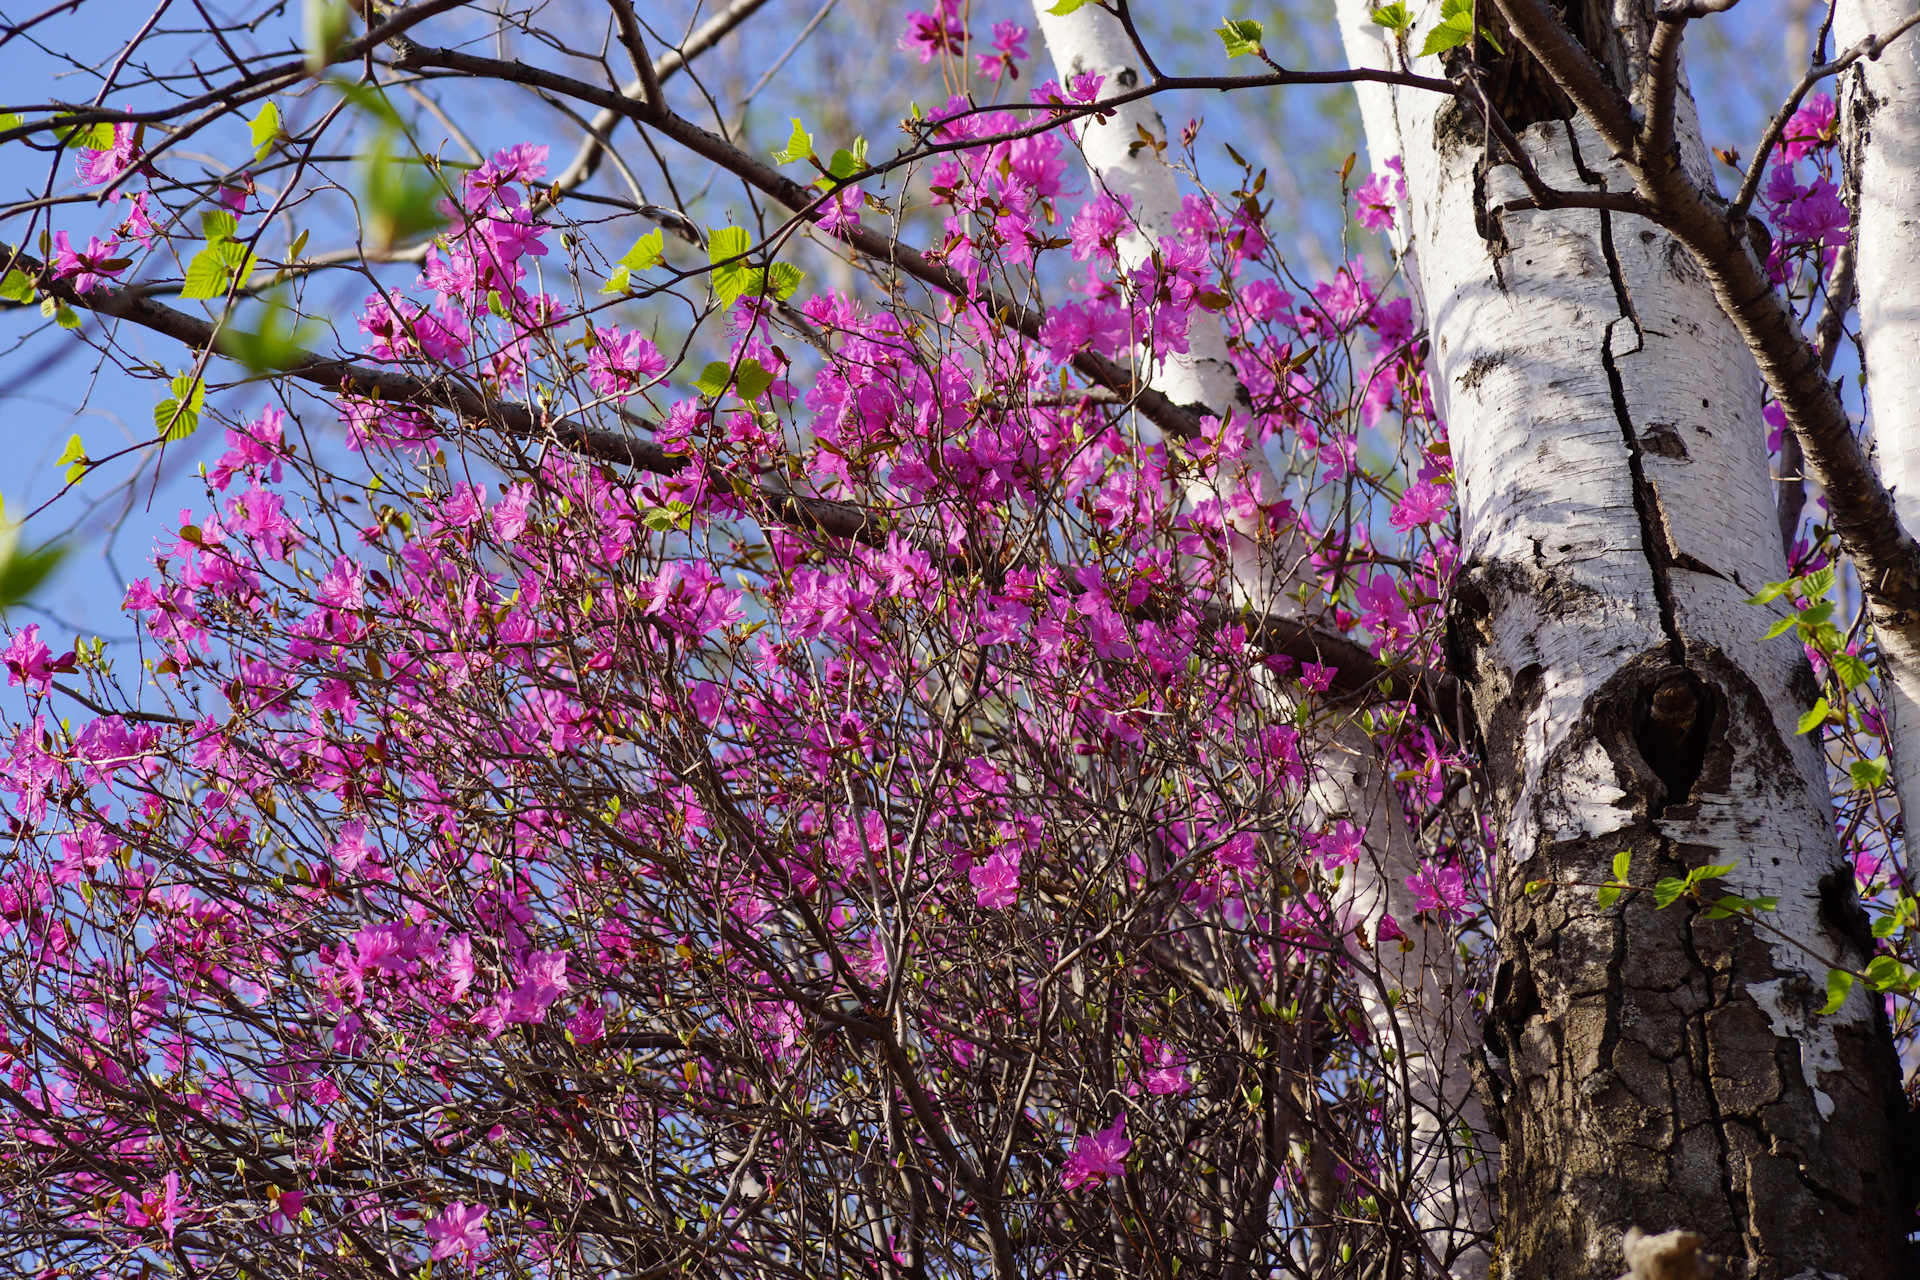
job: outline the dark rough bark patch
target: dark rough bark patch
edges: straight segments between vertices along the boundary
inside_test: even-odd
[[[1769,983],[1786,1006],[1817,1009],[1825,996],[1806,975],[1777,969],[1766,937],[1741,917],[1707,922],[1690,903],[1657,910],[1649,893],[1630,894],[1603,912],[1592,888],[1555,888],[1527,895],[1524,882],[1541,879],[1595,885],[1607,878],[1616,852],[1631,851],[1631,883],[1642,887],[1707,863],[1742,862],[1743,849],[1673,840],[1652,815],[1686,816],[1660,763],[1647,758],[1648,720],[1662,700],[1688,700],[1692,713],[1681,737],[1698,748],[1693,800],[1743,786],[1762,805],[1803,785],[1757,687],[1721,654],[1693,642],[1685,669],[1670,664],[1664,644],[1627,663],[1588,703],[1581,730],[1560,748],[1548,774],[1597,743],[1608,755],[1637,820],[1610,836],[1554,842],[1503,868],[1502,979],[1491,1010],[1511,1092],[1505,1108],[1502,1239],[1506,1278],[1611,1277],[1623,1270],[1620,1242],[1628,1226],[1698,1231],[1727,1276],[1785,1280],[1808,1268],[1858,1280],[1907,1274],[1885,1245],[1858,1232],[1859,1221],[1890,1220],[1901,1190],[1870,1171],[1890,1168],[1887,1098],[1895,1068],[1883,1039],[1867,1028],[1840,1029],[1842,1071],[1818,1077],[1835,1119],[1825,1125],[1795,1039],[1778,1034],[1753,989]],[[1494,777],[1517,778],[1524,713],[1517,706],[1490,706],[1480,720]],[[1840,919],[1811,942],[1850,964],[1865,959],[1858,931]],[[1836,864],[1836,886],[1852,879]]]

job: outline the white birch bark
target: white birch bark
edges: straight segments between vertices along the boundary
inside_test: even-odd
[[[1400,155],[1412,201],[1405,235],[1418,260],[1435,398],[1450,427],[1462,520],[1462,568],[1449,615],[1454,673],[1467,685],[1503,812],[1500,923],[1504,974],[1494,1010],[1513,1090],[1504,1110],[1502,1275],[1620,1267],[1628,1227],[1687,1227],[1758,1274],[1884,1275],[1823,1207],[1875,1165],[1848,1144],[1885,1123],[1874,1116],[1884,1066],[1872,1057],[1873,1008],[1856,992],[1833,1018],[1820,1017],[1827,964],[1739,919],[1707,925],[1685,905],[1657,913],[1644,893],[1602,909],[1594,888],[1628,850],[1634,885],[1706,864],[1732,864],[1725,890],[1779,897],[1767,922],[1824,957],[1864,959],[1845,917],[1852,875],[1837,856],[1822,764],[1807,739],[1791,733],[1812,692],[1792,647],[1757,640],[1764,619],[1742,600],[1786,571],[1774,529],[1757,375],[1699,271],[1668,235],[1639,220],[1593,212],[1507,209],[1526,194],[1512,165],[1483,166],[1481,122],[1449,98],[1403,90],[1363,89],[1361,104],[1375,163]],[[1528,127],[1522,140],[1548,184],[1632,186],[1585,126],[1550,120]],[[1371,22],[1367,0],[1337,6],[1351,64],[1396,68],[1394,36]],[[1408,50],[1413,71],[1442,75],[1439,59],[1411,59],[1439,9],[1420,4]],[[1703,153],[1683,89],[1679,119],[1690,169]]]
[[[1909,532],[1920,530],[1920,47],[1911,32],[1895,41],[1877,60],[1862,59],[1842,77],[1842,123],[1845,132],[1849,194],[1856,215],[1855,242],[1859,321],[1870,399],[1870,420],[1884,481],[1893,491],[1900,520]],[[1920,803],[1920,656],[1892,628],[1878,638],[1887,669],[1895,785],[1903,807]],[[1833,19],[1836,47],[1847,49],[1869,36],[1886,33],[1915,12],[1915,0],[1840,0]],[[1920,847],[1908,838],[1908,877],[1920,875]]]
[[[1304,815],[1315,826],[1346,818],[1368,829],[1367,855],[1349,868],[1333,907],[1359,935],[1371,941],[1389,912],[1406,933],[1406,944],[1374,948],[1352,945],[1377,1043],[1393,1047],[1401,1080],[1414,1215],[1433,1257],[1449,1264],[1454,1280],[1481,1280],[1488,1258],[1476,1241],[1491,1224],[1492,1172],[1498,1165],[1467,1065],[1477,1033],[1457,967],[1450,931],[1442,924],[1416,919],[1407,880],[1419,869],[1418,851],[1371,741],[1355,727],[1340,728],[1315,759]],[[1153,147],[1138,146],[1141,129],[1164,141],[1168,130],[1150,99],[1120,107],[1108,121],[1084,123],[1081,145],[1093,178],[1105,191],[1128,197],[1135,230],[1118,244],[1120,266],[1127,271],[1147,260],[1161,235],[1171,235],[1181,196],[1177,176]],[[1052,14],[1046,0],[1035,0],[1038,21],[1062,84],[1087,71],[1104,77],[1103,95],[1132,88],[1141,83],[1140,59],[1118,18],[1090,4],[1067,16]],[[1194,311],[1188,332],[1189,352],[1153,363],[1150,384],[1177,403],[1204,405],[1215,413],[1244,410],[1246,398],[1228,357],[1223,327],[1208,312]],[[1283,566],[1305,563],[1298,541],[1263,546],[1245,530],[1230,530],[1235,601],[1298,614],[1285,592],[1292,585]],[[1271,471],[1257,444],[1240,460],[1251,483],[1263,490]],[[1186,488],[1190,502],[1224,497],[1209,479],[1195,477]]]

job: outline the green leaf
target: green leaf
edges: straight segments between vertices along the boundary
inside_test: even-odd
[[[1059,0],[1046,12],[1058,16],[1072,15],[1091,0]]]
[[[1597,891],[1598,907],[1603,910],[1611,907],[1619,898],[1627,886],[1615,884],[1611,884],[1602,887]]]
[[[21,127],[25,123],[24,119],[19,113],[9,112],[0,113],[0,131],[10,130]]]
[[[317,77],[335,60],[351,29],[352,12],[344,0],[306,0],[303,25],[303,42],[308,73]]]
[[[810,158],[814,153],[812,136],[805,131],[801,118],[791,117],[792,129],[788,143],[784,149],[774,152],[773,157],[778,164],[786,164]]]
[[[1839,969],[1830,969],[1826,980],[1827,1002],[1820,1010],[1820,1014],[1829,1016],[1837,1012],[1844,1003],[1855,982],[1855,975],[1850,972]]]
[[[1471,37],[1471,17],[1463,21],[1446,19],[1429,32],[1420,50],[1420,57],[1432,56],[1467,43]]]
[[[1737,869],[1737,864],[1722,864],[1720,865],[1705,865],[1691,870],[1686,879],[1688,886],[1723,877]]]
[[[1758,593],[1744,601],[1749,605],[1764,605],[1790,593],[1795,585],[1795,578],[1768,584]]]
[[[1879,758],[1858,760],[1851,762],[1848,767],[1849,774],[1857,787],[1868,789],[1881,786],[1886,783],[1889,771],[1888,761],[1884,756]]]
[[[1804,714],[1797,720],[1796,735],[1805,735],[1826,722],[1830,709],[1827,699],[1822,697]]]
[[[54,318],[57,326],[64,330],[72,331],[78,329],[82,323],[78,314],[69,306],[62,302],[55,307]]]
[[[1226,54],[1230,58],[1259,53],[1263,32],[1262,24],[1253,20],[1228,20],[1224,25],[1215,30],[1222,40]]]
[[[16,268],[6,272],[4,279],[0,281],[0,298],[22,304],[30,303],[35,295],[32,279]]]
[[[691,384],[706,396],[717,397],[724,393],[731,379],[731,367],[724,362],[715,361],[707,364],[700,375]]]
[[[774,375],[753,358],[748,358],[741,361],[734,379],[737,395],[749,402],[757,401],[768,389],[774,380]]]
[[[1802,584],[1800,594],[1810,598],[1825,596],[1832,589],[1835,579],[1835,570],[1829,567],[1804,576],[1798,581]]]
[[[64,451],[56,461],[55,466],[66,466],[65,481],[69,484],[76,483],[86,472],[91,465],[87,456],[83,438],[76,432],[71,437]]]
[[[209,245],[233,239],[237,231],[237,217],[232,211],[224,209],[210,209],[202,212],[200,216],[202,235]]]
[[[827,165],[827,174],[838,181],[845,181],[855,176],[866,168],[867,141],[862,137],[857,137],[852,150],[836,149]]]
[[[751,237],[744,228],[731,227],[709,231],[709,260],[715,264],[711,273],[712,288],[723,309],[728,308],[742,295],[758,288],[763,277],[761,272],[740,260],[750,247]]]
[[[1770,640],[1776,638],[1796,626],[1799,620],[1797,616],[1790,615],[1774,622],[1762,636],[1762,640]]]
[[[1404,0],[1394,0],[1394,2],[1374,11],[1371,15],[1371,22],[1391,30],[1404,31],[1412,25],[1412,17]]]
[[[110,150],[114,144],[115,126],[110,122],[103,121],[87,125],[80,125],[58,131],[62,141],[69,145],[95,151]]]
[[[1669,907],[1689,888],[1688,881],[1679,878],[1667,877],[1657,881],[1653,888],[1656,907],[1662,909]]]
[[[200,250],[189,262],[180,296],[189,299],[203,299],[223,295],[226,289],[228,274],[224,259],[214,248]]]
[[[161,440],[170,443],[186,439],[197,430],[205,393],[204,384],[188,373],[174,377],[170,385],[174,396],[163,401],[155,408],[154,419]]]
[[[619,261],[619,265],[632,270],[646,270],[664,259],[664,238],[661,230],[657,228],[639,237],[634,245]]]
[[[1891,956],[1881,955],[1872,959],[1866,967],[1865,976],[1875,989],[1882,992],[1907,985],[1909,976],[1908,971],[1898,960]]]
[[[1623,850],[1616,854],[1612,861],[1612,877],[1617,882],[1624,883],[1628,882],[1632,856],[1630,850]]]
[[[270,99],[263,106],[259,114],[251,123],[251,140],[255,148],[255,162],[265,159],[281,130],[280,114],[276,105]]]
[[[18,525],[0,532],[0,610],[23,603],[49,576],[65,556],[67,548],[57,543],[49,543],[30,551],[20,550]]]
[[[774,263],[767,272],[768,293],[776,299],[783,302],[791,298],[805,278],[805,273],[792,265],[784,263]]]
[[[1831,655],[1829,659],[1830,663],[1847,689],[1857,688],[1866,683],[1872,672],[1866,662],[1857,656],[1849,653],[1839,652]]]
[[[397,243],[424,235],[439,228],[445,220],[440,208],[444,194],[438,179],[415,156],[404,159],[394,156],[392,136],[385,132],[375,139],[362,168],[362,204],[369,243],[376,252],[384,252]]]
[[[318,326],[298,322],[297,313],[277,299],[270,299],[259,314],[251,331],[234,326],[221,329],[217,349],[244,365],[254,375],[293,367],[309,357],[308,347],[320,337]]]

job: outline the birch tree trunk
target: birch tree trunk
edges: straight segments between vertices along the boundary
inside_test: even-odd
[[[1884,481],[1893,490],[1900,519],[1908,531],[1920,530],[1920,48],[1909,34],[1876,59],[1861,59],[1842,77],[1842,121],[1850,201],[1855,213],[1856,284],[1864,360],[1870,392],[1871,420]],[[1892,717],[1892,762],[1902,808],[1920,804],[1920,654],[1887,635],[1879,640],[1886,660]],[[1868,36],[1887,33],[1915,12],[1914,0],[1840,0],[1834,15],[1835,44],[1845,50]],[[1910,881],[1920,869],[1920,859],[1909,833],[1907,851]]]
[[[1391,913],[1406,933],[1406,945],[1352,950],[1363,996],[1379,1044],[1394,1046],[1409,1206],[1430,1254],[1457,1280],[1479,1280],[1487,1273],[1493,1186],[1499,1162],[1468,1069],[1478,1035],[1464,982],[1459,980],[1451,932],[1444,925],[1417,918],[1407,881],[1419,868],[1418,851],[1377,753],[1365,734],[1348,726],[1320,753],[1306,799],[1306,821],[1317,826],[1347,818],[1369,830],[1366,854],[1350,868],[1333,905],[1367,939],[1375,938],[1383,916]],[[1086,121],[1079,141],[1092,176],[1107,192],[1127,197],[1135,229],[1117,246],[1123,271],[1146,261],[1160,236],[1172,234],[1180,199],[1178,177],[1154,148],[1137,145],[1142,131],[1166,141],[1167,130],[1151,99],[1120,106],[1106,122]],[[1053,14],[1048,0],[1035,0],[1036,17],[1062,84],[1087,71],[1103,76],[1105,95],[1139,86],[1142,61],[1118,18],[1092,4],[1067,15]],[[1212,412],[1243,411],[1248,401],[1230,362],[1223,328],[1209,313],[1195,311],[1188,332],[1189,351],[1153,364],[1150,384],[1177,403],[1201,406]],[[1306,563],[1297,539],[1276,544],[1245,528],[1232,531],[1235,603],[1297,614],[1286,566]],[[1257,444],[1241,462],[1249,483],[1263,488],[1272,471]],[[1187,482],[1191,501],[1228,497],[1202,476]]]
[[[1361,99],[1375,162],[1402,155],[1412,201],[1408,228],[1429,316],[1433,386],[1452,438],[1463,524],[1463,561],[1449,614],[1450,665],[1467,688],[1503,819],[1498,905],[1502,960],[1488,1035],[1506,1054],[1499,1274],[1516,1278],[1617,1276],[1627,1228],[1697,1231],[1731,1276],[1892,1278],[1906,1222],[1891,1168],[1890,1123],[1904,1112],[1883,1015],[1860,988],[1830,1018],[1820,1015],[1828,966],[1860,967],[1870,946],[1835,839],[1822,761],[1793,728],[1813,689],[1792,644],[1758,641],[1766,619],[1742,600],[1785,573],[1770,497],[1756,366],[1690,258],[1653,224],[1601,211],[1524,211],[1518,170],[1488,161],[1481,122],[1449,98],[1376,88]],[[1543,178],[1562,189],[1632,187],[1592,133],[1510,62],[1491,84]],[[1644,891],[1601,909],[1595,890],[1624,851],[1637,887],[1708,865],[1732,866],[1717,891],[1779,898],[1775,913],[1708,921],[1693,902],[1658,910]],[[1625,84],[1645,45],[1637,7],[1589,23],[1587,43]],[[1370,22],[1366,0],[1340,0],[1340,23],[1354,66],[1396,66],[1393,34]],[[1699,176],[1706,168],[1682,88],[1683,158]],[[1437,21],[1436,5],[1416,10],[1416,33]],[[1413,69],[1442,75],[1436,58]]]

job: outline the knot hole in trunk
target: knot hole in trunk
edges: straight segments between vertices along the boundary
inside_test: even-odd
[[[1716,694],[1710,685],[1685,668],[1671,667],[1659,673],[1642,691],[1634,740],[1644,760],[1663,785],[1666,798],[1653,809],[1656,817],[1667,805],[1685,803],[1702,771],[1717,712]]]

